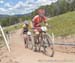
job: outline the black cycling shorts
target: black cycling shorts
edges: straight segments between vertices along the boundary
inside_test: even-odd
[[[24,28],[23,30],[23,34],[26,34],[28,32],[28,28]]]

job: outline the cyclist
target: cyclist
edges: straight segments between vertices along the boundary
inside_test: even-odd
[[[38,15],[34,16],[32,21],[33,23],[34,30],[35,36],[36,39],[34,40],[37,41],[35,40],[39,37],[39,32],[41,32],[41,23],[44,22],[46,26],[48,25],[46,16],[45,15],[45,10],[44,9],[40,9],[37,11]],[[36,48],[36,44],[38,44],[40,42],[38,41],[36,42],[35,43],[35,50],[33,51],[37,51]],[[37,34],[37,35],[36,36],[36,34]]]
[[[32,34],[28,31],[30,30],[31,27],[32,29],[32,23],[28,21],[24,21],[23,28],[23,33],[25,45],[25,48],[27,48],[27,43],[26,42],[27,38],[27,34]],[[28,32],[29,32],[29,33],[28,33]]]
[[[28,26],[29,28],[29,22],[28,21],[24,21],[23,28],[23,34],[24,38],[25,48],[27,48],[26,40],[27,38],[27,33],[29,30]]]

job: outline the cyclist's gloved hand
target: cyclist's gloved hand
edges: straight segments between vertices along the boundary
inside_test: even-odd
[[[48,26],[48,23],[45,23],[46,26]]]

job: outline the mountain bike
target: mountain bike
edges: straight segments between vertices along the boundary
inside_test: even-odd
[[[33,43],[34,41],[33,36],[29,30],[26,35],[26,39],[24,39],[26,47],[26,48],[33,49]]]
[[[36,32],[37,35],[33,38],[35,38],[34,42],[35,40],[35,49],[33,50],[38,50],[40,52],[42,48],[42,52],[47,55],[51,57],[55,56],[54,55],[54,43],[52,42],[54,42],[52,37],[53,35],[51,37],[51,35],[47,33],[47,27],[46,26],[42,26],[41,28],[41,32]]]

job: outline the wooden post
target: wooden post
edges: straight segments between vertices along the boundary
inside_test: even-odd
[[[6,45],[9,52],[10,52],[10,48],[7,40],[4,33],[4,32],[2,28],[0,24],[0,29],[4,39]]]

